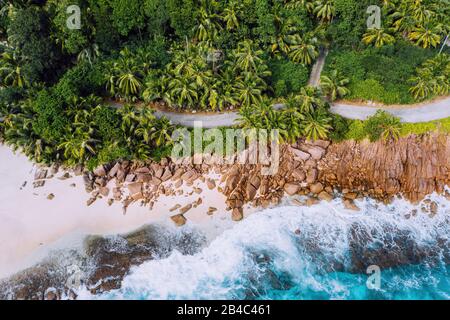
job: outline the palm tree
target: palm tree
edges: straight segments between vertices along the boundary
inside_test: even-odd
[[[401,124],[399,119],[395,117],[389,117],[389,118],[381,127],[383,130],[381,134],[382,139],[386,142],[388,142],[392,140],[398,140],[400,136]]]
[[[368,45],[374,43],[375,47],[379,48],[387,44],[391,44],[395,42],[395,38],[393,36],[386,32],[386,30],[382,28],[379,29],[375,28],[370,28],[363,36],[363,42]]]
[[[238,100],[241,106],[246,106],[248,107],[254,104],[259,104],[262,99],[262,92],[261,88],[258,84],[257,80],[249,77],[243,80],[238,80],[235,86],[237,95],[238,96]]]
[[[422,47],[425,48],[435,47],[439,45],[441,41],[441,37],[439,33],[439,29],[436,27],[430,27],[432,28],[422,26],[417,28],[412,32],[411,32],[408,38],[412,41],[417,45]]]
[[[321,76],[321,87],[323,91],[328,97],[331,101],[335,101],[336,99],[341,98],[350,93],[350,90],[346,86],[351,81],[347,78],[343,77],[339,74],[337,70],[333,70],[330,75]]]
[[[307,113],[304,122],[304,127],[303,131],[307,139],[312,140],[325,139],[332,128],[330,124],[332,120],[327,114],[320,110],[315,111],[310,113]]]
[[[312,33],[304,35],[303,37],[298,36],[291,47],[291,52],[290,50],[289,56],[291,60],[297,63],[301,63],[305,65],[309,65],[318,57],[319,53],[317,49],[317,39]]]
[[[433,83],[432,85],[433,80],[432,77],[431,72],[425,70],[421,72],[420,72],[418,76],[414,77],[409,80],[412,84],[413,85],[409,90],[409,92],[413,95],[416,100],[422,100],[428,97],[432,94],[433,90]]]
[[[314,2],[314,7],[313,11],[317,17],[321,20],[325,22],[330,22],[333,18],[335,14],[335,7],[334,0],[318,0]]]
[[[413,16],[418,23],[419,25],[423,25],[426,21],[429,21],[431,17],[435,15],[435,13],[426,6],[421,4],[420,3],[416,1],[414,6],[413,4],[412,8]]]
[[[394,31],[402,31],[405,38],[416,26],[416,21],[409,7],[405,6],[400,8],[399,7],[398,11],[394,11],[390,16],[390,18],[394,21],[393,23]]]
[[[276,15],[274,19],[274,23],[276,27],[277,31],[276,35],[272,37],[271,41],[272,43],[271,50],[273,54],[283,53],[287,55],[290,51],[290,45],[294,42],[295,38],[295,34],[299,32],[294,25],[292,19],[286,19],[278,15]]]
[[[63,151],[64,156],[66,160],[69,165],[74,165],[83,163],[90,155],[96,155],[95,147],[95,143],[99,141],[91,137],[92,131],[85,132],[87,131],[81,132],[77,131],[71,135],[66,137],[65,141],[58,145],[58,149]]]
[[[135,108],[132,106],[128,104],[126,104],[126,105],[118,110],[118,112],[121,116],[121,128],[125,135],[127,136],[131,136],[133,135],[135,130],[138,125],[138,119]]]
[[[303,132],[302,127],[302,123],[305,118],[304,114],[299,111],[297,107],[289,107],[282,110],[283,116],[283,120],[282,120],[285,125],[286,130],[287,134],[287,140],[291,142],[295,142],[301,136]]]
[[[97,44],[93,43],[92,45],[81,50],[77,57],[78,62],[88,61],[91,65],[100,56],[100,52],[99,48]]]
[[[221,28],[220,24],[214,20],[218,17],[214,14],[211,14],[207,12],[205,8],[201,7],[199,11],[199,24],[194,27],[194,32],[196,39],[202,42],[210,42],[218,38],[218,32]]]
[[[188,106],[191,107],[195,106],[198,101],[198,90],[197,92],[198,87],[196,83],[191,81],[191,79],[183,77],[173,79],[169,82],[168,89],[165,95],[166,100],[170,103],[174,100],[179,107],[184,107]]]
[[[239,28],[239,19],[238,21],[237,13],[240,9],[239,3],[234,1],[233,1],[229,3],[229,4],[224,10],[222,18],[223,20],[226,24],[226,29],[230,31]]]
[[[0,75],[3,79],[3,85],[9,85],[19,87],[25,87],[28,83],[26,79],[23,74],[20,64],[19,60],[15,52],[11,53],[7,52],[3,52],[1,56],[0,67]]]
[[[234,50],[233,55],[235,59],[235,69],[239,69],[245,72],[257,72],[257,65],[263,64],[262,56],[264,52],[259,49],[255,50],[252,40],[246,40],[239,43],[238,48]]]
[[[308,12],[312,12],[314,9],[314,0],[284,0],[285,4],[287,8],[295,8],[293,9],[300,8],[305,8]]]
[[[421,67],[417,69],[417,75],[409,80],[412,85],[410,91],[414,98],[420,100],[430,97],[432,95],[447,95],[450,87],[450,57],[444,53],[426,61]]]
[[[218,93],[217,104],[217,108],[220,110],[224,110],[228,106],[237,106],[239,98],[237,90],[235,86],[236,82],[235,75],[228,70],[222,73],[220,79],[213,86],[217,88]],[[238,78],[237,81],[241,81]]]
[[[140,92],[142,85],[141,80],[137,77],[135,73],[131,72],[130,72],[123,74],[119,77],[118,78],[117,83],[120,90],[122,94],[126,97],[135,96]]]
[[[134,132],[136,136],[141,137],[143,138],[144,142],[149,143],[151,140],[151,135],[155,129],[152,121],[144,121],[140,120],[138,125],[135,131]]]
[[[134,56],[129,50],[128,47],[120,51],[120,58],[114,62],[107,62],[106,67],[109,72],[107,76],[107,88],[112,96],[124,97],[127,101],[135,99],[140,92],[142,87],[142,79],[144,76],[143,72],[145,69],[145,65],[140,65]]]
[[[301,88],[299,93],[290,100],[289,104],[296,107],[301,113],[312,113],[317,108],[323,106],[323,101],[320,93],[318,89],[311,86]]]
[[[155,122],[153,131],[151,134],[151,138],[156,143],[154,144],[158,147],[164,144],[165,145],[171,145],[173,142],[172,138],[172,134],[174,127],[171,122],[167,118],[163,117],[164,118],[159,119]]]

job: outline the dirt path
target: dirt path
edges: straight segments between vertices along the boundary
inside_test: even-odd
[[[321,52],[318,59],[314,65],[312,69],[310,78],[308,84],[309,85],[314,87],[318,87],[320,83],[320,77],[323,69],[325,65],[326,58],[328,54],[328,50],[326,49],[322,51]]]

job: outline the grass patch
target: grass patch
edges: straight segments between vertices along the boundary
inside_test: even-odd
[[[335,142],[339,142],[349,140],[361,141],[367,138],[373,140],[377,140],[373,137],[379,137],[379,134],[374,134],[374,127],[373,123],[375,119],[374,116],[364,121],[358,120],[345,119],[339,116],[336,116],[335,122],[338,121],[339,125],[334,127],[336,128],[330,136],[331,140]],[[421,135],[431,132],[438,131],[445,134],[450,134],[450,117],[448,118],[433,121],[420,123],[401,123],[399,129],[399,135],[402,137],[414,134]],[[382,118],[377,120],[377,125],[383,125],[379,121],[383,121]]]

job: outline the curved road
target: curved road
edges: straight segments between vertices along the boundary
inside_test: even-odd
[[[181,125],[187,127],[193,127],[196,122],[204,128],[229,127],[237,124],[237,121],[239,117],[238,112],[233,112],[210,114],[204,114],[200,113],[198,114],[178,113],[156,110],[154,114],[159,118],[164,116],[168,118],[174,124]],[[272,107],[277,110],[283,108],[284,105],[280,104],[276,104]]]
[[[364,120],[368,117],[374,115],[378,109],[384,110],[399,118],[403,122],[415,123],[432,121],[450,117],[450,96],[445,98],[432,101],[418,105],[392,106],[375,107],[373,106],[339,103],[332,104],[330,111],[346,118]],[[187,127],[194,127],[196,121],[204,128],[227,127],[235,125],[239,117],[237,112],[233,112],[212,114],[205,114],[199,113],[195,114],[170,112],[157,110],[155,113],[156,117],[167,117],[173,124],[180,125]],[[309,84],[317,87],[320,82],[320,75],[323,69],[328,51],[323,50],[312,69]],[[115,102],[110,105],[116,107],[121,107],[120,103]],[[279,109],[284,106],[280,104],[275,104],[274,108]]]
[[[378,109],[385,110],[395,116],[400,118],[402,122],[416,123],[421,122],[426,122],[450,117],[450,97],[430,102],[429,103],[416,106],[376,107],[372,107],[361,105],[338,103],[332,105],[330,110],[334,113],[338,114],[346,118],[364,120],[368,117],[374,115]],[[233,112],[217,114],[188,114],[160,111],[156,111],[155,116],[160,117],[165,116],[175,124],[190,127],[194,127],[194,122],[201,122],[202,127],[206,128],[223,127],[233,126],[238,118],[237,112]],[[274,106],[278,109],[284,106],[279,104]]]
[[[195,122],[198,122],[201,127],[209,129],[209,128],[224,127],[229,127],[237,123],[235,123],[239,116],[237,112],[222,113],[214,114],[191,114],[177,113],[161,111],[157,110],[154,115],[159,118],[164,116],[168,118],[173,124],[180,125],[186,127],[194,127]]]
[[[340,103],[333,104],[331,107],[331,112],[338,114],[346,118],[364,120],[368,117],[376,113],[377,110],[382,109],[399,118],[403,122],[415,123],[432,121],[450,117],[450,97],[446,97],[446,98],[415,106],[370,107],[370,106],[359,105]]]

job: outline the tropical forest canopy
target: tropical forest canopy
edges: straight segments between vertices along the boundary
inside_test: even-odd
[[[345,130],[344,120],[329,113],[328,102],[342,98],[380,101],[387,103],[410,103],[448,94],[450,66],[447,48],[438,54],[449,29],[449,0],[127,0],[0,0],[0,133],[5,141],[24,150],[30,157],[40,162],[62,161],[69,165],[86,164],[93,166],[118,159],[140,159],[157,158],[167,153],[171,143],[170,135],[174,127],[167,119],[157,119],[143,104],[181,110],[223,110],[238,109],[240,114],[239,127],[280,128],[283,140],[290,141],[302,137],[315,139],[341,135],[339,130]],[[313,63],[325,52],[329,52],[319,88],[307,86]],[[374,28],[367,27],[369,5],[378,5],[381,9],[381,26]],[[74,4],[80,8],[80,29],[68,28],[67,21],[74,12],[66,9]],[[274,102],[285,102],[286,108],[276,111],[271,107]],[[123,102],[123,107],[113,108],[106,101]]]

